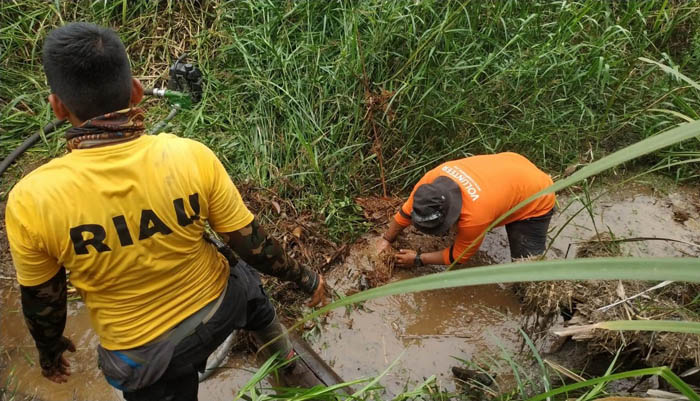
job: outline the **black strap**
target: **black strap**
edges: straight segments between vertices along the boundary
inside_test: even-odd
[[[399,210],[399,214],[403,217],[410,220],[411,218],[411,216],[406,214],[401,207]]]
[[[454,244],[450,247],[449,254],[449,258],[450,264],[454,263],[455,260],[453,254]]]

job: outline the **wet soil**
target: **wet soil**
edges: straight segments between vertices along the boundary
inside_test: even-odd
[[[397,366],[381,381],[389,393],[397,393],[436,374],[440,387],[455,389],[450,367],[461,363],[455,358],[477,361],[490,355],[519,352],[522,342],[518,329],[522,324],[521,302],[510,287],[478,286],[399,295],[366,302],[358,307],[333,311],[320,326],[320,335],[311,336],[311,346],[346,380],[376,376],[398,358]],[[619,254],[641,256],[699,256],[700,250],[690,243],[700,243],[700,228],[697,189],[678,190],[669,195],[656,193],[645,187],[632,186],[603,196],[595,202],[590,214],[585,210],[577,214],[582,202],[573,195],[559,197],[559,210],[551,225],[550,238],[555,237],[547,258],[575,258],[584,242],[601,233],[608,233],[606,238],[653,237],[673,238],[684,242],[640,241],[619,243]],[[107,385],[96,366],[95,347],[98,341],[89,326],[86,310],[81,302],[71,302],[67,333],[76,343],[78,351],[70,357],[74,372],[68,384],[56,385],[41,377],[33,344],[21,317],[18,291],[4,235],[0,232],[0,383],[12,382],[8,389],[43,400],[120,400],[120,395]],[[342,263],[332,264],[343,248],[313,235],[312,224],[302,221],[302,232],[297,236],[290,227],[284,241],[300,258],[317,259],[313,265],[324,265],[329,282],[337,292],[346,293],[376,285],[369,279],[398,280],[441,270],[431,266],[409,270],[388,269],[378,275],[375,271],[383,265],[371,252],[371,236],[362,239],[347,249],[348,255]],[[228,359],[220,370],[200,386],[200,399],[227,400],[249,379],[256,366],[253,354],[245,353]],[[478,253],[469,261],[468,266],[510,262],[506,231],[501,227],[488,234]],[[451,243],[452,237],[436,238],[409,231],[395,243],[398,248],[419,249],[424,252],[439,249]],[[585,347],[575,347],[580,363],[587,364]],[[292,206],[281,203],[280,213],[291,213]],[[383,211],[369,215],[380,219],[391,214]],[[577,359],[567,355],[560,363],[565,365]],[[321,254],[309,252],[317,246],[326,246]],[[506,372],[498,379],[508,381]],[[286,304],[285,296],[276,301]]]
[[[700,198],[696,188],[676,188],[670,193],[652,190],[650,186],[633,185],[622,188],[609,187],[605,193],[599,191],[591,194],[592,199],[598,198],[589,210],[584,207],[585,195],[560,197],[560,211],[550,227],[550,238],[555,237],[547,258],[563,258],[609,256],[668,257],[700,257]],[[688,283],[673,283],[626,302],[618,302],[645,291],[659,283],[632,281],[588,281],[574,282],[527,283],[518,285],[527,312],[549,317],[539,329],[531,333],[535,337],[543,335],[550,326],[582,325],[608,320],[647,319],[696,320],[700,310],[690,310],[693,298],[700,293],[700,286]],[[633,367],[637,362],[644,366],[669,366],[678,373],[700,363],[700,344],[689,335],[669,333],[633,332],[622,333],[598,330],[573,337],[581,342],[586,357],[609,360],[620,347],[625,347],[624,359],[630,354],[635,355],[628,361]],[[564,342],[549,338],[546,350],[555,350]]]
[[[328,362],[343,379],[370,378],[385,370],[397,358],[397,363],[381,382],[390,394],[395,394],[421,383],[428,377],[435,375],[439,386],[450,391],[455,390],[455,383],[450,372],[451,366],[462,365],[456,358],[471,360],[505,350],[514,354],[520,344],[518,319],[521,304],[511,291],[494,285],[446,289],[397,295],[366,302],[359,307],[333,311],[329,316],[320,336],[312,344],[322,358]],[[328,281],[334,289],[341,291],[353,289],[358,276],[373,269],[372,240],[364,240],[353,246],[345,263],[329,274]],[[488,236],[486,243],[473,262],[501,260],[507,258],[506,248],[497,245],[501,244],[499,234]],[[390,281],[400,280],[434,272],[435,268],[425,267],[420,269],[396,270]],[[418,234],[408,234],[409,239]]]

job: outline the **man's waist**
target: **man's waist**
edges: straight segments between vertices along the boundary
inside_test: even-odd
[[[184,338],[193,333],[198,325],[201,324],[207,323],[220,307],[225,297],[228,284],[228,281],[217,298],[211,301],[197,311],[186,318],[171,329],[167,331],[150,342],[151,343],[165,340],[166,339],[176,344],[180,342]]]

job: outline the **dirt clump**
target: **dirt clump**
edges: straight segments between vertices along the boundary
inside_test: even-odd
[[[388,251],[385,251],[377,255],[376,252],[368,252],[368,256],[372,269],[366,270],[364,272],[368,282],[368,287],[372,288],[383,285],[389,281],[393,274],[395,261],[393,253]]]
[[[545,283],[523,283],[516,286],[523,301],[525,310],[540,314],[550,327],[559,321],[558,325],[566,327],[581,326],[604,321],[621,320],[667,320],[700,321],[700,307],[692,301],[700,291],[700,285],[687,283],[670,283],[661,287],[658,283],[635,281],[556,281]],[[613,355],[623,346],[627,352],[636,352],[643,363],[649,366],[660,366],[664,365],[681,369],[700,364],[700,344],[694,335],[676,333],[593,330],[573,335],[572,340],[584,341],[591,354],[607,353]]]
[[[391,218],[395,215],[403,203],[403,199],[396,197],[359,197],[355,199],[356,204],[361,207],[365,219],[376,225],[375,232],[362,238],[352,245],[350,253],[352,260],[344,265],[353,266],[346,274],[356,276],[357,284],[350,292],[381,286],[389,281],[395,272],[395,260],[394,255],[397,250],[404,249],[410,249],[420,252],[428,252],[443,249],[451,243],[452,236],[438,237],[426,235],[417,231],[411,226],[407,227],[397,238],[390,249],[378,255],[374,246],[379,239]]]
[[[606,257],[621,256],[622,252],[618,241],[608,232],[604,232],[595,235],[588,240],[579,244],[576,254],[577,258]]]
[[[401,198],[393,197],[359,197],[354,200],[362,210],[366,220],[374,223],[385,224],[399,209],[404,201]]]

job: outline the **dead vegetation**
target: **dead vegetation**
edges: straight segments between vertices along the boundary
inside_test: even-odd
[[[700,289],[700,284],[669,282],[657,283],[635,281],[557,281],[541,283],[522,283],[516,286],[526,311],[540,315],[547,329],[553,326],[578,326],[613,320],[669,320],[700,321],[700,304],[697,299]],[[647,332],[619,332],[604,330],[595,330],[573,335],[572,340],[585,341],[591,354],[606,353],[613,355],[623,346],[626,353],[636,353],[642,363],[651,366],[667,366],[678,369],[700,365],[700,339],[693,335],[677,333]],[[593,238],[578,248],[577,257],[618,256],[620,247],[609,236],[601,234],[599,240]]]
[[[331,241],[323,223],[308,211],[302,212],[297,209],[292,202],[283,199],[270,189],[258,187],[248,183],[237,185],[246,205],[257,217],[268,232],[281,243],[289,255],[312,269],[323,273],[327,271],[332,264],[344,258],[348,250],[348,246]],[[306,296],[296,289],[296,284],[282,282],[273,277],[261,276],[264,286],[278,308],[288,320],[292,320],[300,316],[301,308]]]
[[[389,220],[399,209],[403,203],[403,199],[396,197],[359,197],[354,200],[361,209],[366,220],[375,224],[386,224]]]
[[[587,241],[578,244],[576,255],[578,258],[601,257],[608,257],[621,256],[622,254],[620,247],[620,243],[608,232],[604,232],[595,235]]]

